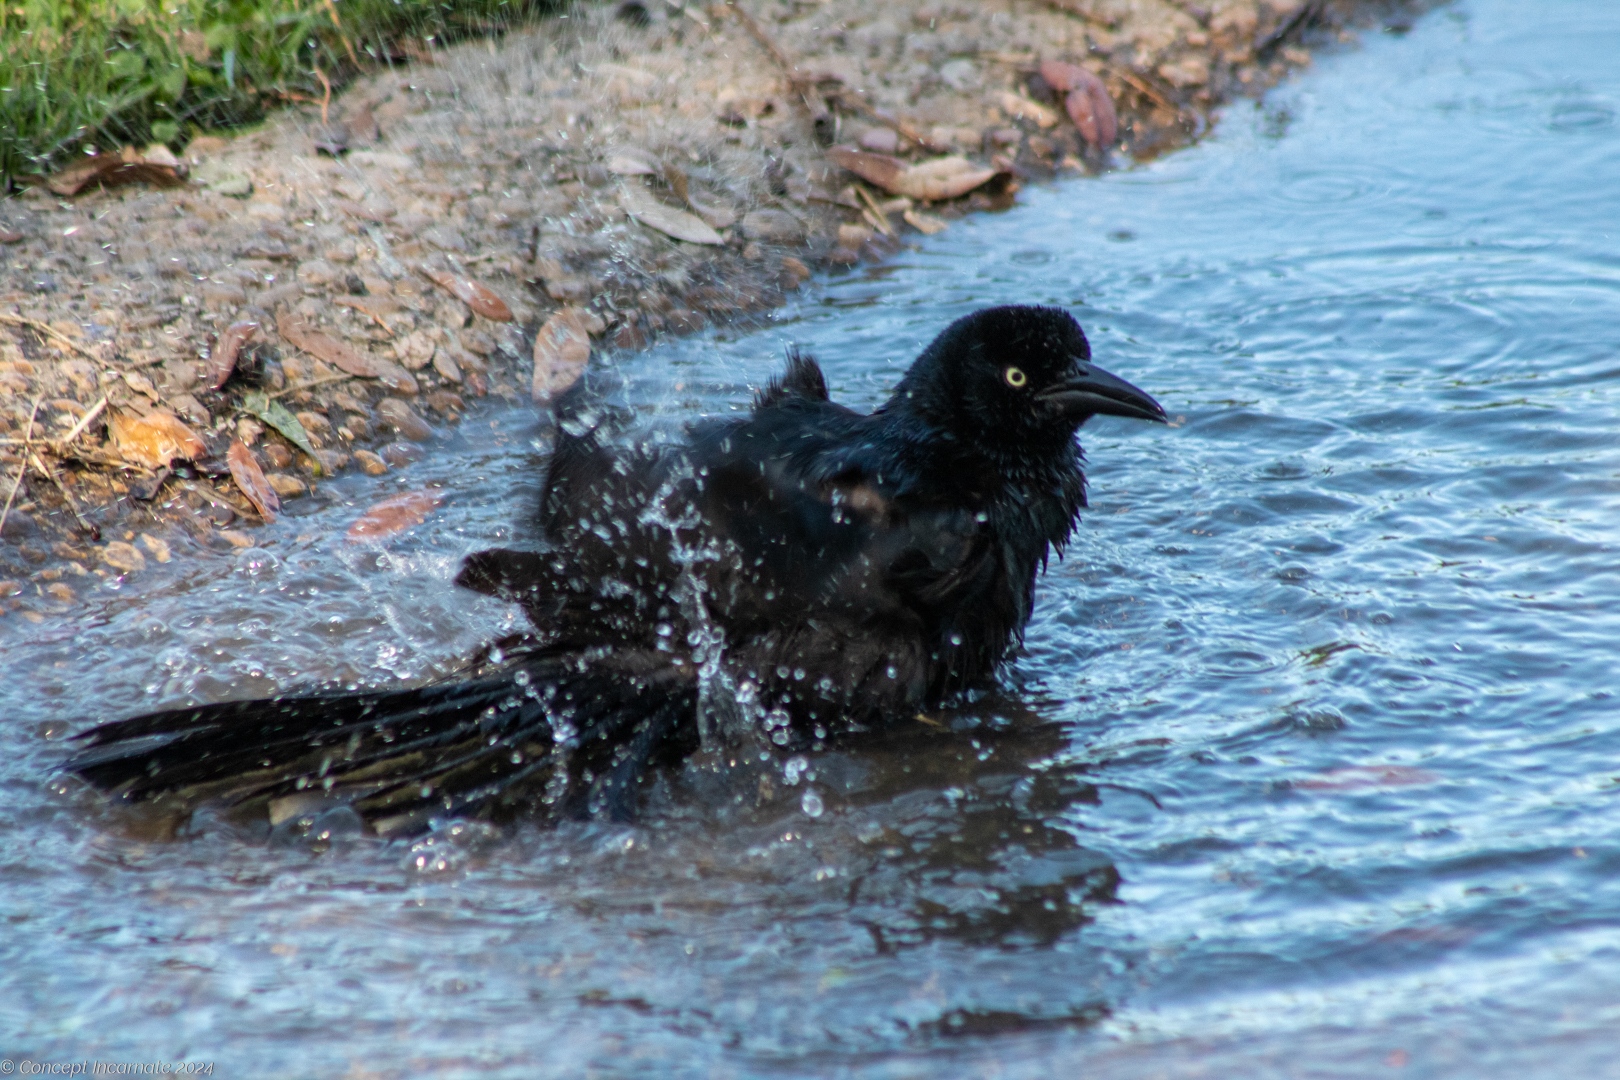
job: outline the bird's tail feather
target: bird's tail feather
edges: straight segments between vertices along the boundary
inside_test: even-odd
[[[273,824],[320,806],[346,803],[383,836],[421,831],[435,818],[498,815],[536,806],[552,817],[599,813],[622,821],[634,813],[638,783],[647,765],[696,713],[696,688],[690,671],[662,654],[620,654],[608,657],[579,653],[527,656],[493,672],[404,690],[313,694],[172,709],[102,725],[78,736],[83,748],[64,768],[131,802],[156,802],[182,811],[209,800],[247,809],[263,805]]]

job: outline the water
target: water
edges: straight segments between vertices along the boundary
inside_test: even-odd
[[[343,481],[239,557],[173,563],[39,626],[6,620],[0,811],[0,1052],[18,1059],[213,1060],[220,1075],[1356,1076],[1620,1075],[1611,1051],[1620,989],[1620,717],[1612,698],[1620,602],[1614,534],[1620,515],[1620,228],[1620,7],[1476,0],[1427,15],[1408,36],[1377,35],[1254,107],[1236,105],[1209,143],[1138,171],[1028,192],[1015,212],[963,222],[887,267],[827,282],[763,332],[674,342],[626,363],[627,397],[666,420],[734,406],[795,340],[820,353],[840,398],[870,405],[947,319],[994,300],[1073,306],[1106,366],[1156,393],[1179,422],[1172,430],[1101,419],[1086,430],[1094,499],[1072,551],[1045,579],[1027,646],[1002,695],[945,721],[816,758],[762,805],[730,806],[685,774],[661,780],[644,824],[438,835],[411,848],[352,837],[272,846],[207,818],[178,842],[143,841],[125,818],[43,780],[75,725],[185,700],[272,692],[318,676],[368,682],[428,678],[515,623],[513,611],[449,585],[463,553],[511,538],[535,454],[522,412],[487,415],[457,433],[452,453],[406,472],[401,487],[444,486],[448,501],[428,525],[371,549],[341,539],[363,488]]]

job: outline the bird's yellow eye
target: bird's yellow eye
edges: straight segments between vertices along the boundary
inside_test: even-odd
[[[1008,366],[1004,372],[1004,378],[1007,384],[1014,388],[1023,388],[1027,383],[1028,379],[1026,374],[1018,366]]]

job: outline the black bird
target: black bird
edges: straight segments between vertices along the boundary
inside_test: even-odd
[[[1083,330],[1063,309],[1013,306],[978,311],[951,324],[916,360],[883,406],[866,416],[831,402],[818,364],[795,352],[746,417],[698,420],[678,446],[614,449],[576,404],[562,419],[541,502],[542,550],[485,550],[466,559],[459,584],[522,604],[535,635],[450,680],[404,690],[331,692],[180,708],[102,725],[79,735],[84,748],[65,768],[131,801],[157,800],[182,812],[208,799],[269,814],[272,823],[344,804],[384,836],[423,830],[435,819],[475,815],[632,816],[641,779],[651,763],[682,758],[702,745],[815,746],[835,732],[909,718],[989,682],[1020,640],[1048,554],[1065,546],[1087,499],[1076,430],[1095,414],[1163,421],[1164,410],[1146,393],[1092,364]]]

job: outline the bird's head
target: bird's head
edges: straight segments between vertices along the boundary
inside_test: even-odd
[[[897,387],[891,406],[920,416],[941,431],[982,446],[1024,454],[1066,450],[1078,428],[1094,415],[1112,415],[1164,422],[1165,411],[1150,395],[1091,363],[1090,346],[1078,322],[1064,309],[1022,305],[988,308],[954,321],[923,351]]]

